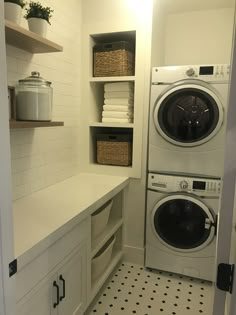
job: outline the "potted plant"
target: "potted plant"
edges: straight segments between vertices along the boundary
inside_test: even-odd
[[[38,34],[44,37],[46,36],[47,29],[47,25],[50,24],[50,18],[51,20],[53,10],[49,7],[43,7],[39,2],[35,2],[31,1],[29,4],[28,8],[26,8],[26,13],[24,17],[28,20],[29,30]]]
[[[4,0],[4,5],[5,19],[9,20],[15,23],[20,24],[20,21],[22,13],[22,9],[24,8],[25,4],[24,0]]]

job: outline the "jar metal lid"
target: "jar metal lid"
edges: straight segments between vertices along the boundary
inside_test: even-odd
[[[24,78],[26,79],[19,80],[19,83],[33,83],[37,84],[50,86],[52,82],[50,82],[41,77],[40,78],[40,73],[36,71],[32,71],[34,72],[31,72],[31,76]]]

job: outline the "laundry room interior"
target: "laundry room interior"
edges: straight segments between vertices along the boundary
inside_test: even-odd
[[[235,131],[230,120],[236,110],[233,106],[234,92],[232,86],[236,81],[236,68],[234,56],[235,0],[70,0],[64,1],[40,0],[40,4],[52,9],[46,35],[30,29],[27,13],[31,2],[23,6],[20,19],[16,22],[7,17],[9,5],[23,3],[18,0],[0,2],[1,62],[0,86],[2,98],[0,143],[2,150],[0,169],[1,186],[0,195],[0,315],[93,315],[132,315],[176,314],[181,315],[236,315],[235,285],[232,269],[236,259],[236,208],[234,204],[235,177],[233,148]]]

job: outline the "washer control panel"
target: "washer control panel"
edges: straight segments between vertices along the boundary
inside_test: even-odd
[[[204,178],[192,177],[186,177],[171,175],[160,174],[150,173],[148,176],[148,189],[165,192],[186,192],[196,194],[200,196],[219,196],[221,191],[221,180],[219,179]]]

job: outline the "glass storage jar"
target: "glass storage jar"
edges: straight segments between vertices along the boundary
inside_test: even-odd
[[[42,121],[52,121],[52,93],[51,82],[47,81],[41,77],[39,72],[33,71],[30,76],[24,79],[20,80],[18,85],[16,87],[16,116],[17,120]]]

